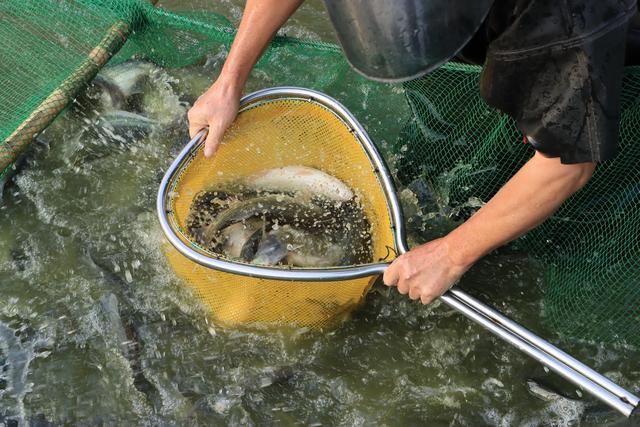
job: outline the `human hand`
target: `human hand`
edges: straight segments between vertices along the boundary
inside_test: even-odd
[[[462,265],[455,262],[452,258],[450,252],[450,247],[445,237],[430,242],[413,249],[395,259],[384,273],[383,280],[387,286],[396,286],[401,294],[408,294],[412,300],[420,299],[423,304],[429,304],[444,293],[455,284],[471,265]]]
[[[208,127],[208,132],[205,144],[204,153],[205,157],[210,157],[214,155],[218,148],[225,132],[234,120],[238,112],[241,90],[237,89],[218,80],[202,95],[198,98],[188,113],[189,127],[189,132],[191,139],[201,130]]]

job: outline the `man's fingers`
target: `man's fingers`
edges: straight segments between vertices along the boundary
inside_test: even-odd
[[[206,127],[207,123],[202,123],[202,119],[198,113],[197,108],[193,107],[187,112],[189,134],[191,139],[195,137],[198,132],[205,127]]]
[[[407,282],[403,280],[400,280],[397,285],[397,289],[399,293],[404,295],[408,294],[410,290]]]
[[[216,153],[225,130],[226,129],[220,129],[220,127],[212,127],[210,126],[206,141],[205,142],[204,154],[207,158],[211,157]]]
[[[409,298],[413,300],[418,300],[416,299],[420,298],[420,294],[418,288],[414,287],[410,287],[409,292]]]
[[[426,305],[430,304],[436,299],[434,296],[430,295],[421,295],[420,298],[422,304]]]
[[[398,268],[396,264],[392,263],[385,271],[383,275],[383,283],[388,286],[393,286],[397,285],[399,275]]]
[[[191,139],[195,137],[200,131],[206,128],[207,128],[208,124],[206,122],[202,122],[199,120],[190,120],[188,126],[189,134]]]
[[[191,123],[189,125],[189,134],[191,139],[195,137],[199,131],[204,127],[202,126],[197,124]]]

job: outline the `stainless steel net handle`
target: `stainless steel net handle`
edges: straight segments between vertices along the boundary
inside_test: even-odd
[[[503,328],[511,332],[518,337],[543,351],[565,365],[573,369],[612,393],[618,397],[620,401],[631,406],[631,411],[637,408],[640,403],[640,397],[633,394],[566,353],[533,333],[527,329],[493,309],[485,305],[476,299],[459,289],[451,289],[447,294],[445,299],[449,300],[448,304],[454,299],[458,302],[466,305],[474,310],[481,312],[483,316],[493,323],[499,324]],[[624,414],[628,416],[631,412]]]
[[[599,373],[501,313],[485,304],[458,288],[453,288],[443,294],[439,299],[449,306],[509,343],[566,379],[621,413],[629,418],[638,409],[640,398],[615,383]],[[402,235],[403,242],[398,247],[399,255],[408,251]]]
[[[502,314],[479,301],[459,289],[452,289],[439,298],[454,309],[511,344],[629,418],[638,407],[639,398]],[[193,147],[201,143],[206,130],[202,130],[187,144],[166,172],[160,185],[157,201],[158,216],[164,232],[172,245],[187,258],[204,266],[230,273],[269,279],[296,281],[326,281],[343,280],[383,274],[389,263],[380,263],[351,267],[306,270],[302,269],[290,270],[272,267],[261,267],[221,260],[206,256],[183,242],[172,229],[167,219],[169,193],[168,188],[175,174],[188,159]],[[340,115],[341,119],[355,131],[373,164],[383,187],[392,221],[398,253],[406,253],[407,249],[401,209],[397,199],[393,182],[385,163],[365,131],[356,119],[337,101],[319,92],[302,88],[282,87],[262,90],[246,96],[241,100],[241,107],[254,101],[282,97],[305,97],[324,104]]]
[[[447,305],[541,363],[550,369],[629,418],[634,412],[639,410],[640,398],[615,383],[573,357],[497,311],[476,299],[460,289],[452,289],[444,293],[439,299]],[[385,269],[381,269],[378,274],[383,274]]]
[[[639,398],[561,350],[494,310],[460,290],[451,290],[440,297],[442,301],[454,309],[535,359],[550,369],[629,418],[638,408]]]

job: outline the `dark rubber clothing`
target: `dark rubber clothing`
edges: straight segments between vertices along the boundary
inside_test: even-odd
[[[636,0],[496,0],[488,18],[474,38],[461,53],[461,58],[473,61],[485,61],[480,83],[481,94],[488,103],[513,117],[521,131],[529,137],[536,150],[549,157],[560,157],[562,163],[600,162],[615,156],[620,110],[620,95],[629,25],[636,12]],[[485,53],[482,46],[489,46]]]

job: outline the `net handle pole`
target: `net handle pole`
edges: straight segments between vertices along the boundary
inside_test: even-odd
[[[627,417],[633,415],[638,408],[639,398],[559,349],[508,318],[460,290],[451,290],[439,297],[442,301],[454,309],[538,361],[566,379]]]
[[[112,25],[101,40],[71,74],[4,140],[0,147],[0,171],[5,170],[26,148],[37,134],[46,128],[53,120],[61,112],[72,102],[78,89],[88,83],[108,61],[124,44],[129,34],[130,27],[128,23],[121,21]]]
[[[622,400],[636,407],[640,402],[640,398],[636,396],[581,362],[533,333],[529,330],[495,310],[487,306],[463,291],[459,289],[451,289],[449,292],[457,299],[475,310],[480,312],[492,322],[499,324],[507,330],[542,350],[619,397]]]
[[[448,305],[516,347],[521,351],[532,357],[563,377],[629,418],[637,407],[625,401],[615,394],[601,386],[553,356],[506,329],[483,314],[477,311],[449,292],[439,298]]]
[[[441,296],[441,300],[464,315],[505,340],[524,352],[547,366],[554,371],[628,417],[636,415],[640,410],[640,398],[621,387],[602,375],[505,316],[496,310],[488,306],[459,289],[451,289]],[[394,223],[402,225],[403,221],[401,210],[395,194],[393,182],[379,155],[373,159],[380,170],[384,172],[382,176],[387,194],[387,199],[392,201],[390,208]],[[409,249],[406,240],[405,231],[402,226],[396,226],[395,236],[398,254],[406,253]],[[378,274],[383,274],[385,269],[381,268]]]

